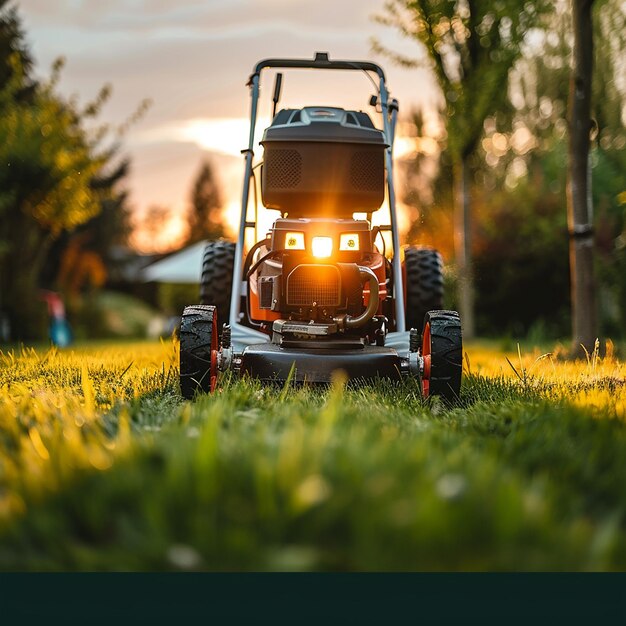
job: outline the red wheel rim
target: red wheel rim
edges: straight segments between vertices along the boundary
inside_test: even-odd
[[[430,323],[426,322],[423,333],[422,346],[422,356],[424,361],[422,377],[422,388],[424,397],[429,397],[429,384],[431,372],[431,338]]]
[[[218,351],[211,349],[210,370],[210,392],[213,393],[215,389],[217,382],[217,357]]]
[[[210,364],[209,380],[210,382],[210,392],[213,393],[217,383],[217,362],[218,348],[219,346],[218,341],[217,318],[214,310],[213,315],[211,337]]]

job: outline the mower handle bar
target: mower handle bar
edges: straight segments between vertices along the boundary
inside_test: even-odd
[[[375,63],[363,61],[330,60],[328,53],[322,52],[317,52],[313,60],[307,59],[288,59],[274,58],[262,60],[256,64],[254,71],[250,78],[249,85],[254,77],[260,75],[261,71],[268,68],[299,69],[322,69],[371,71],[376,73],[382,81],[385,81],[385,75],[383,69]]]

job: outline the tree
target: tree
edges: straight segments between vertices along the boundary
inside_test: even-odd
[[[510,134],[494,130],[495,121],[490,119],[475,159],[471,190],[473,205],[473,236],[476,301],[475,312],[477,332],[482,335],[518,335],[531,333],[534,338],[561,337],[569,330],[569,277],[565,204],[565,175],[566,147],[563,141],[553,142],[548,149],[534,151],[531,157],[527,151],[526,133],[519,133],[518,128]],[[402,200],[419,211],[419,222],[414,223],[408,235],[412,243],[434,245],[448,259],[452,254],[452,238],[451,209],[453,200],[449,185],[451,166],[448,153],[444,148],[441,154],[430,155],[433,136],[427,144],[426,137],[418,135],[416,145],[419,154],[421,144],[425,144],[426,150],[412,163],[407,163],[409,191]],[[454,286],[452,274],[446,273],[448,284],[445,308],[456,308],[457,303],[450,288]],[[432,166],[431,160],[438,162],[439,171],[431,181],[423,176]],[[505,155],[499,150],[501,141],[507,144],[512,155]],[[528,162],[520,174],[519,163],[523,157]],[[416,181],[413,175],[418,168],[423,178]],[[419,132],[421,128],[417,124],[413,130]]]
[[[7,8],[8,0],[0,0],[0,89],[5,88],[15,74],[16,62],[23,76],[22,84],[18,93],[20,97],[31,97],[35,84],[29,76],[33,65],[32,57],[24,40],[24,36],[16,7]]]
[[[126,245],[131,227],[131,208],[128,201],[128,193],[124,185],[130,169],[130,162],[128,158],[117,159],[117,151],[112,149],[107,156],[108,163],[93,177],[90,184],[92,191],[97,195],[99,210],[96,215],[72,231],[66,230],[55,240],[47,257],[47,261],[40,275],[41,283],[52,290],[60,274],[62,264],[68,250],[79,244],[81,252],[96,255],[106,269],[107,280],[121,268],[119,255],[115,255],[115,246]]]
[[[17,13],[0,0],[0,80],[0,126],[0,227],[0,316],[4,326],[7,316],[14,338],[41,337],[41,307],[37,307],[38,291],[42,270],[48,262],[51,246],[63,233],[72,231],[99,214],[104,202],[115,198],[112,184],[99,184],[105,167],[110,162],[116,150],[102,147],[103,140],[108,136],[108,127],[101,125],[90,131],[86,126],[97,115],[111,91],[107,86],[102,89],[95,99],[80,110],[76,102],[64,100],[56,91],[62,65],[61,60],[54,63],[51,80],[41,83],[34,82],[29,76],[30,56],[24,41]],[[133,118],[142,113],[146,105],[142,104]]]
[[[553,12],[546,14],[509,75],[509,107],[484,120],[484,136],[473,160],[472,192],[475,261],[476,317],[479,333],[545,333],[545,337],[564,337],[571,329],[567,218],[566,214],[567,104],[572,46],[571,0],[557,0]],[[594,6],[594,40],[603,42],[594,48],[593,115],[598,121],[598,138],[591,153],[596,264],[602,331],[610,336],[623,336],[626,323],[626,225],[624,176],[626,169],[626,84],[619,79],[626,45],[626,8],[617,0],[606,0]],[[419,211],[419,219],[408,234],[412,242],[434,245],[450,258],[452,195],[449,188],[451,165],[445,142],[439,138],[439,152],[404,163],[410,191],[402,200]],[[432,145],[442,124],[433,123],[430,130],[421,128],[418,118],[412,117],[418,154],[422,143]],[[447,301],[446,307],[456,307],[456,302]],[[433,178],[433,161],[439,165]]]
[[[222,206],[221,193],[211,163],[205,160],[202,164],[193,185],[191,195],[191,203],[188,221],[189,229],[187,244],[194,243],[206,239],[217,239],[224,234],[223,224],[216,220],[216,214]]]
[[[88,222],[79,228],[78,232],[88,232],[92,240],[90,247],[100,255],[107,263],[111,262],[110,254],[113,246],[126,244],[130,228],[131,208],[129,204],[129,195],[124,183],[130,172],[130,161],[127,156],[115,161],[116,151],[112,151],[108,158],[108,162],[91,181],[91,187],[100,197],[100,212]]]
[[[619,206],[619,192],[624,190],[623,173],[626,169],[626,84],[623,79],[623,63],[626,46],[626,6],[618,0],[603,0],[588,8],[588,36],[602,44],[587,52],[594,68],[589,83],[591,105],[579,139],[587,146],[587,155],[578,162],[586,172],[582,180],[588,191],[582,199],[579,216],[584,218],[575,228],[571,192],[574,188],[569,184],[563,205],[568,205],[571,256],[570,271],[573,353],[582,354],[581,343],[591,350],[599,333],[623,334],[626,323],[626,286],[623,280],[624,256],[620,236],[626,224],[623,208]],[[520,136],[529,137],[532,147],[523,157],[529,169],[549,151],[564,152],[563,165],[568,163],[566,141],[572,141],[572,107],[571,86],[575,76],[570,67],[575,55],[574,18],[571,0],[556,0],[553,11],[542,26],[543,36],[534,38],[534,46],[529,46],[513,73],[510,94],[515,106],[513,124]],[[574,289],[581,265],[576,260],[575,249],[581,246],[586,276],[585,282],[591,290]],[[576,308],[596,329],[588,332],[585,340],[578,334],[575,327],[581,327]],[[597,140],[590,146],[591,116],[597,121]],[[582,310],[576,302],[577,296],[581,297]],[[501,160],[511,162],[511,156],[505,155]],[[594,298],[602,304],[601,308],[593,303]],[[598,319],[599,309],[603,315]]]
[[[7,311],[14,337],[31,337],[35,326],[38,277],[52,243],[61,232],[72,229],[94,216],[98,211],[97,197],[90,186],[90,182],[102,165],[102,160],[93,154],[89,140],[82,128],[80,119],[74,110],[54,96],[52,83],[38,87],[29,103],[15,98],[24,84],[17,65],[15,76],[0,93],[0,161],[5,165],[0,171],[0,251],[2,306]]]
[[[550,3],[538,0],[521,4],[516,0],[502,0],[495,2],[488,0],[389,0],[385,6],[385,15],[376,17],[379,22],[395,27],[404,35],[420,43],[433,70],[445,102],[445,121],[447,133],[447,146],[453,166],[455,241],[455,252],[459,289],[459,305],[462,316],[465,336],[471,338],[475,331],[471,246],[471,206],[469,189],[472,170],[471,160],[483,134],[483,125],[486,118],[497,111],[508,106],[507,89],[509,71],[520,54],[521,46],[529,31],[548,8]],[[374,42],[374,47],[404,66],[418,66],[424,62],[397,55]]]
[[[572,0],[573,34],[574,38],[573,58],[568,105],[569,141],[567,198],[568,223],[570,236],[570,262],[572,298],[572,348],[574,353],[580,352],[580,345],[591,352],[598,334],[596,292],[596,284],[594,271],[593,214],[591,190],[589,154],[590,148],[590,134],[592,130],[591,105],[593,66],[593,34],[592,11],[593,0]]]

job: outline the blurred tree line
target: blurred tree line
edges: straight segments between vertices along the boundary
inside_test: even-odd
[[[453,259],[454,179],[460,153],[464,154],[468,192],[473,213],[469,224],[474,276],[476,326],[478,334],[534,334],[535,338],[565,336],[570,332],[570,283],[568,253],[569,240],[566,208],[567,108],[573,38],[569,1],[523,3],[523,10],[535,17],[525,23],[526,36],[519,38],[519,58],[507,68],[493,36],[502,37],[502,11],[520,12],[519,3],[442,2],[424,0],[414,4],[432,11],[444,5],[462,13],[465,6],[482,13],[476,28],[480,32],[475,45],[486,48],[487,59],[507,72],[497,80],[498,69],[485,70],[473,86],[473,96],[489,97],[474,143],[459,151],[458,142],[469,133],[449,120],[459,111],[450,111],[450,93],[438,113],[424,110],[412,112],[410,126],[416,145],[415,158],[405,166],[407,185],[404,199],[416,215],[408,240],[438,247],[449,260]],[[610,336],[623,335],[626,324],[626,65],[626,12],[618,0],[596,1],[593,19],[594,38],[593,117],[598,124],[591,155],[597,275],[599,275],[602,331]],[[405,2],[388,2],[383,22],[404,28],[408,37],[415,34],[406,23]],[[504,19],[504,27],[510,31],[517,23],[512,18]],[[406,66],[416,62],[390,54]],[[452,32],[461,27],[451,21],[447,26]],[[492,82],[500,85],[500,92],[493,93]],[[454,294],[450,306],[459,306]],[[475,103],[468,109],[476,111]]]
[[[75,98],[65,99],[56,92],[63,61],[55,61],[50,79],[45,82],[34,80],[32,57],[27,45],[16,8],[8,6],[7,0],[0,0],[0,318],[4,333],[14,339],[41,338],[46,334],[46,314],[39,297],[41,286],[50,287],[61,277],[62,286],[72,291],[90,283],[101,285],[106,276],[107,254],[113,242],[123,239],[127,229],[128,209],[126,192],[121,188],[129,166],[128,161],[118,158],[120,129],[111,141],[111,128],[93,123],[110,94],[110,87],[104,86],[94,101],[81,107]],[[73,246],[73,255],[63,261],[64,254]],[[135,114],[140,115],[145,106],[144,102]]]

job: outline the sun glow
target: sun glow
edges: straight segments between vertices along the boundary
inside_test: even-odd
[[[146,254],[169,252],[180,248],[188,236],[188,227],[183,209],[173,210],[164,215],[157,229],[149,223],[149,214],[143,212],[138,215],[136,225],[131,236],[131,245],[137,250]]]
[[[241,152],[248,147],[250,127],[250,121],[246,118],[196,118],[185,122],[180,130],[180,137],[184,140],[194,142],[203,149],[230,156],[240,156]],[[255,136],[255,145],[257,144],[264,128],[269,125],[269,119],[258,119]]]

